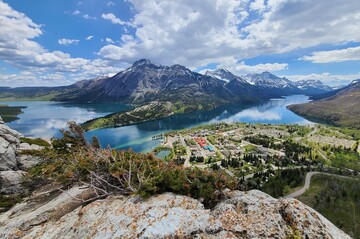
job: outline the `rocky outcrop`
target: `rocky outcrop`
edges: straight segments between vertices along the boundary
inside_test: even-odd
[[[26,143],[21,143],[20,138],[24,136],[7,126],[0,117],[0,194],[15,194],[24,193],[23,188],[21,183],[23,177],[26,173],[21,170],[26,170],[38,163],[38,158],[26,155],[22,155],[19,153],[23,150],[35,149],[36,150],[41,149],[41,147],[36,145],[30,145]]]
[[[7,126],[5,125],[0,116],[0,171],[10,170],[14,170],[18,169],[18,147],[20,146],[20,142],[19,138],[23,136],[22,135],[16,131],[11,129]]]
[[[21,194],[21,193],[25,192],[22,184],[23,180],[23,178],[26,174],[26,172],[20,170],[18,171],[9,170],[5,171],[0,171],[0,194],[7,194],[5,195],[12,194]]]
[[[294,199],[275,199],[266,194],[256,190],[245,192],[234,191],[225,193],[227,197],[212,210],[207,209],[198,201],[189,197],[176,195],[168,193],[152,197],[144,201],[137,197],[112,196],[105,199],[96,201],[84,206],[77,207],[80,201],[74,198],[84,197],[91,195],[90,190],[76,187],[38,205],[33,205],[29,202],[20,204],[0,216],[0,238],[97,238],[101,239],[112,238],[286,238],[291,235],[297,230],[303,238],[351,238],[326,219],[309,207]]]

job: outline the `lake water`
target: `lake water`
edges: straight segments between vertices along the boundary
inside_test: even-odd
[[[155,140],[151,140],[152,136],[160,134],[164,132],[192,127],[198,125],[219,122],[240,122],[281,124],[279,123],[292,124],[309,124],[312,123],[286,109],[287,105],[299,103],[308,102],[308,97],[303,95],[294,95],[279,99],[273,99],[265,103],[256,105],[229,105],[220,107],[210,111],[198,111],[190,113],[174,115],[167,118],[144,123],[116,128],[94,130],[86,133],[87,137],[97,136],[103,146],[108,146],[120,149],[132,148],[135,152],[145,152],[156,146],[160,142]],[[118,104],[67,104],[52,102],[4,102],[1,104],[7,104],[11,106],[27,106],[23,114],[18,115],[19,119],[7,124],[26,136],[49,138],[60,136],[59,130],[66,127],[66,122],[72,120],[78,123],[97,117],[103,116],[110,113],[127,110],[129,106]]]

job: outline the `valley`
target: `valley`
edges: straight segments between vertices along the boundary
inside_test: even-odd
[[[201,126],[194,128],[166,133],[163,137],[163,143],[154,152],[166,150],[170,152],[164,160],[177,160],[187,167],[193,166],[203,168],[224,168],[239,177],[250,178],[248,176],[267,171],[274,172],[282,168],[296,168],[303,167],[308,169],[313,168],[341,168],[346,170],[350,173],[355,172],[360,172],[360,156],[357,150],[360,138],[350,133],[345,134],[335,128],[331,128],[321,125],[304,126],[296,125],[278,125],[235,123],[219,123]],[[332,141],[326,141],[329,137]],[[265,176],[262,180],[268,179]],[[260,186],[265,182],[261,181]]]

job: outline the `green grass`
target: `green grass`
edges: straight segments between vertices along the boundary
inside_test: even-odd
[[[31,145],[36,145],[46,147],[50,147],[50,144],[46,141],[40,138],[28,138],[22,137],[21,139],[20,137],[20,142],[23,143],[27,143]]]
[[[313,208],[324,216],[337,226],[354,238],[360,239],[360,181],[357,179],[348,179],[325,175],[315,175],[312,179],[310,188],[306,193],[299,197],[299,200]]]
[[[248,144],[250,145],[247,145],[243,148],[245,148],[245,152],[252,152],[256,150],[258,148],[254,145]]]

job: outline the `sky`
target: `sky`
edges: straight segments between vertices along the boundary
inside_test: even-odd
[[[0,0],[0,86],[46,86],[69,85],[79,80],[90,79],[105,75],[110,76],[130,66],[134,61],[145,58],[155,63],[165,65],[181,64],[195,71],[203,72],[209,69],[224,68],[238,75],[268,71],[295,81],[305,79],[318,79],[329,85],[343,85],[360,78],[360,0],[354,0],[163,0],[33,0],[29,1],[9,0]]]

